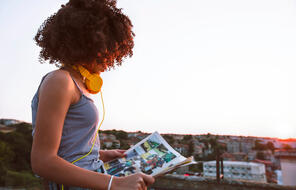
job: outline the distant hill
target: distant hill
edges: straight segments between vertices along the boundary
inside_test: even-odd
[[[0,186],[5,187],[9,186],[11,187],[15,186],[20,187],[33,187],[40,186],[40,181],[36,178],[32,172],[30,164],[30,156],[32,141],[32,124],[23,122],[17,120],[1,119],[0,122],[1,122],[0,139]],[[7,130],[11,130],[8,133]]]

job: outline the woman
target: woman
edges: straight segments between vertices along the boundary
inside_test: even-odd
[[[56,64],[60,68],[44,76],[42,81],[32,101],[33,142],[31,156],[32,171],[46,180],[46,189],[74,189],[83,188],[109,190],[125,190],[144,189],[154,182],[154,178],[142,173],[136,174],[126,177],[114,177],[104,173],[103,162],[124,156],[124,150],[99,151],[99,140],[96,134],[98,119],[98,111],[89,97],[89,93],[96,93],[87,84],[87,80],[80,69],[85,69],[92,74],[99,74],[117,65],[121,65],[123,58],[132,56],[133,38],[132,25],[128,17],[123,14],[120,9],[116,9],[116,0],[70,0],[67,4],[62,6],[58,12],[47,19],[39,29],[35,37],[36,44],[41,47],[40,56],[40,62],[48,61],[52,64]],[[87,157],[83,156],[89,153]]]

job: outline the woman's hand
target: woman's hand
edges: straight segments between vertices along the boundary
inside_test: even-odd
[[[111,185],[111,190],[146,190],[149,185],[153,184],[155,180],[154,177],[150,176],[143,173],[138,173],[136,174],[130,175],[126,177],[115,177]]]
[[[113,149],[115,150],[101,150],[99,151],[100,155],[100,159],[104,162],[107,162],[114,159],[124,157],[125,155],[125,150]]]

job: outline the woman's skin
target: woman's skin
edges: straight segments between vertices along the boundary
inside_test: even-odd
[[[81,95],[74,83],[71,76],[74,78],[85,95],[89,95],[79,73],[70,68],[66,68],[63,70],[57,70],[49,74],[42,83],[39,92],[39,100],[36,121],[36,128],[34,136],[31,154],[31,165],[34,172],[35,173],[48,180],[67,186],[76,186],[89,188],[106,190],[110,179],[110,175],[103,174],[91,171],[75,166],[57,155],[61,139],[64,121],[65,118],[70,105],[79,101]],[[141,173],[136,174],[125,177],[114,177],[112,183],[111,190],[142,190],[146,189],[146,186],[154,183],[154,177]],[[118,157],[124,156],[124,150],[114,150],[108,151],[104,150],[100,150],[100,158],[104,161],[108,161]],[[96,72],[97,73],[103,72],[105,70],[105,66],[98,66]]]

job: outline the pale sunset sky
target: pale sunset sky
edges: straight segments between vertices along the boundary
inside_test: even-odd
[[[224,135],[260,136],[264,137],[296,138],[296,0],[144,0],[118,0],[118,5],[130,18],[134,25],[135,39],[134,56],[126,60],[120,68],[101,74],[104,81],[103,92],[106,110],[106,116],[102,129],[110,129],[151,132],[190,134],[203,134],[208,133]],[[48,64],[39,64],[38,57],[40,49],[34,44],[33,38],[42,22],[59,8],[67,0],[10,0],[0,2],[0,55],[1,59],[0,80],[1,89],[0,98],[0,118],[11,118],[31,122],[31,100],[38,87],[42,76],[56,68]],[[102,106],[99,100],[99,95],[92,96],[102,115]]]

